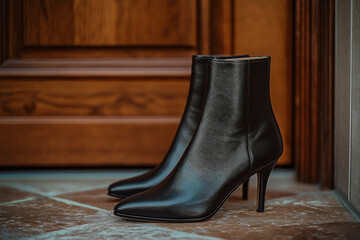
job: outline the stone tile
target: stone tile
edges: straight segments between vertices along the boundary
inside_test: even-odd
[[[58,197],[67,199],[81,203],[98,207],[107,210],[112,211],[114,207],[121,199],[113,197],[107,196],[107,189],[96,189],[94,190],[58,195]],[[254,207],[256,203],[256,188],[249,188],[249,200],[242,200],[242,187],[239,187],[227,200],[222,208],[231,208],[239,206],[245,204],[253,203]],[[273,191],[268,191],[266,197],[268,200],[281,197],[285,197],[294,196],[295,194],[287,192]]]
[[[55,231],[35,236],[38,239],[75,239],[94,239],[99,240],[103,239],[110,240],[114,239],[115,240],[121,239],[130,240],[138,239],[147,240],[155,240],[179,239],[188,240],[205,240],[219,239],[214,237],[200,235],[193,233],[185,232],[157,226],[151,223],[144,223],[122,220],[121,218],[114,216],[110,217],[106,216],[97,216],[98,223],[81,225],[58,231]]]
[[[16,204],[9,204],[0,206],[0,220],[1,224],[0,229],[0,239],[10,239],[22,237],[28,237],[33,235],[62,229],[88,223],[93,223],[97,221],[97,215],[105,213],[91,209],[67,204],[47,198],[43,198]],[[108,217],[112,215],[107,212]]]
[[[107,179],[78,179],[37,179],[15,180],[1,180],[0,186],[4,186],[18,189],[18,190],[36,193],[45,195],[50,196],[55,196],[60,194],[91,190],[95,189],[104,188],[108,186],[110,181]]]
[[[243,204],[247,204],[251,203],[255,206],[256,205],[257,197],[257,188],[250,185],[249,188],[248,196],[248,200],[243,200],[242,195],[242,186],[240,187],[235,191],[233,193],[227,200],[223,206],[222,208],[231,208],[243,205]],[[297,195],[297,193],[286,191],[287,190],[280,191],[273,189],[268,189],[266,193],[266,200],[269,200],[279,198],[295,196]]]
[[[275,191],[273,190],[278,191],[284,192],[283,191],[294,193],[303,193],[320,191],[320,189],[318,185],[301,183],[297,182],[295,176],[295,172],[291,170],[275,169],[274,169],[271,174],[267,185],[267,189],[270,190]],[[250,181],[250,186],[256,188],[257,184],[257,178],[255,173],[251,178]]]
[[[21,191],[13,188],[7,187],[0,187],[0,203],[4,203],[22,199],[30,198],[39,197],[40,195],[24,191]]]
[[[320,191],[319,185],[301,183],[297,182],[296,181],[294,177],[288,179],[284,178],[282,178],[274,174],[275,176],[272,175],[271,174],[270,177],[267,187],[268,190],[272,191],[276,191],[292,193],[298,194],[299,193],[303,193],[316,192]],[[254,181],[254,186],[256,186],[255,182],[257,181]],[[286,183],[283,182],[286,181]]]
[[[238,208],[228,209],[221,209],[217,214],[207,221],[196,223],[174,224],[159,223],[156,225],[177,230],[201,235],[227,239],[293,239],[306,239],[310,238],[317,239],[359,239],[360,235],[360,225],[338,202],[333,195],[333,193],[318,194],[299,196],[291,198],[274,199],[267,202],[264,213],[256,213],[254,204],[244,204]]]
[[[110,211],[113,211],[114,207],[121,199],[113,197],[107,195],[107,188],[103,188],[101,189],[97,189],[88,191],[72,193],[57,196],[66,199],[93,206]]]
[[[255,212],[256,200],[256,175],[250,180],[249,201],[242,200],[242,191],[241,187],[233,193],[217,214],[207,221],[196,223],[175,224],[167,223],[148,223],[125,220],[112,214],[113,207],[120,200],[107,196],[107,186],[114,181],[114,174],[107,178],[100,173],[97,178],[92,178],[92,174],[73,175],[67,174],[62,178],[60,173],[54,178],[43,175],[27,177],[27,179],[15,178],[10,179],[2,178],[0,184],[0,201],[12,201],[23,197],[27,198],[43,196],[38,199],[26,201],[16,204],[8,204],[0,205],[0,239],[27,237],[38,239],[260,239],[360,239],[359,233],[360,226],[338,202],[332,192],[320,192],[317,186],[296,183],[293,172],[275,170],[270,177],[266,198],[265,213],[259,213]]]
[[[269,200],[277,198],[291,197],[300,194],[314,192],[318,192],[319,190],[318,186],[313,184],[305,184],[297,182],[292,171],[290,171],[275,169],[272,173],[269,180],[267,187],[266,196],[266,200]],[[255,173],[250,179],[249,185],[248,200],[242,200],[242,185],[229,197],[222,208],[224,209],[239,206],[245,204],[252,203],[255,207],[257,196],[257,179]]]
[[[113,197],[108,196],[106,187],[101,189],[98,189],[80,192],[71,193],[67,194],[57,195],[59,197],[67,199],[81,203],[98,207],[107,210],[112,211],[114,207],[121,199]],[[242,186],[240,186],[227,200],[222,208],[230,208],[242,205],[243,204],[253,203],[255,206],[256,200],[256,188],[250,187],[249,192],[248,200],[242,200]],[[267,191],[266,199],[272,199],[276,198],[293,196],[296,194],[285,191],[276,191],[271,189]]]

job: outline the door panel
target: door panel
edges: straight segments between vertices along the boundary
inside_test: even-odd
[[[176,129],[179,118],[110,118],[106,119],[102,118],[78,118],[74,117],[68,118],[61,117],[51,118],[28,118],[5,118],[0,119],[0,137],[1,145],[0,149],[1,165],[9,167],[24,166],[41,167],[46,166],[50,167],[61,166],[136,166],[134,165],[146,166],[153,165],[156,161],[161,161],[171,143],[173,133]]]
[[[180,80],[168,78],[166,80],[135,79],[137,80],[126,79],[118,80],[98,78],[94,79],[65,79],[59,78],[31,78],[24,80],[20,78],[14,78],[10,80],[0,81],[0,100],[2,103],[2,108],[0,108],[0,116],[177,116],[181,115],[184,108],[184,99],[186,99],[188,88],[188,82],[184,80]]]
[[[189,84],[192,54],[268,54],[273,56],[272,81],[272,95],[275,109],[285,141],[286,152],[280,163],[291,164],[291,112],[289,106],[292,96],[289,81],[291,61],[284,64],[292,43],[286,36],[290,36],[292,31],[281,19],[291,16],[291,4],[277,9],[278,1],[255,1],[257,5],[271,5],[268,15],[275,16],[278,22],[262,26],[261,22],[256,22],[253,28],[246,21],[250,19],[252,14],[250,2],[234,0],[215,1],[211,0],[4,0],[0,0],[1,15],[0,22],[2,50],[0,64],[0,166],[130,166],[153,165],[161,161],[174,135],[184,108]],[[262,42],[246,36],[237,30],[244,28],[253,38],[251,31],[263,31],[265,27],[277,34],[281,39],[263,47]],[[283,3],[290,1],[278,0]]]
[[[116,0],[67,0],[63,1],[49,0],[45,1],[37,0],[26,0],[23,5],[24,27],[24,46],[177,46],[196,47],[196,1],[190,0],[175,1],[169,0],[138,0],[132,1],[124,0],[120,1]]]

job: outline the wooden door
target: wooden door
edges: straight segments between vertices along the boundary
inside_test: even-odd
[[[292,69],[293,59],[293,25],[292,0],[276,0],[272,1],[266,0],[235,0],[234,29],[234,53],[238,54],[245,51],[252,55],[267,55],[271,56],[271,67],[270,86],[273,109],[277,119],[282,135],[284,146],[284,151],[282,156],[279,161],[280,164],[287,164],[291,163],[292,153],[292,138],[293,118],[292,114],[293,108],[293,73]]]
[[[134,166],[153,165],[160,162],[170,144],[184,108],[190,77],[191,54],[274,54],[254,45],[249,46],[237,35],[246,12],[241,10],[246,5],[246,1],[175,0],[1,0],[1,25],[0,110],[0,165],[9,167],[24,166]],[[275,60],[287,65],[273,72],[277,84],[285,83],[283,88],[272,88],[273,94],[277,96],[274,107],[280,121],[286,152],[280,163],[291,164],[291,112],[288,105],[292,98],[290,81],[291,61],[286,61],[288,54],[280,53]],[[281,36],[292,35],[292,30],[287,22],[281,22],[266,27],[276,28]],[[272,14],[282,16],[289,10],[286,21],[291,14],[291,3],[280,9],[272,8]],[[274,43],[274,47],[284,52],[291,48],[292,42],[287,40]]]

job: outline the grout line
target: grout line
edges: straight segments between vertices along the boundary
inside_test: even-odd
[[[70,200],[64,198],[54,197],[48,197],[51,199],[68,204],[69,205],[73,205],[87,208],[108,213],[111,213],[112,211],[107,210],[93,206],[85,204]]]
[[[61,180],[65,178],[74,180],[95,179],[107,180],[111,181],[133,177],[145,173],[152,168],[142,168],[140,169],[113,170],[60,170],[37,170],[29,172],[27,171],[14,171],[8,172],[0,171],[0,180],[26,180],[30,179],[45,180]]]
[[[16,200],[11,201],[7,202],[0,203],[0,206],[7,205],[15,204],[23,202],[35,200],[40,199],[45,197],[43,196],[38,196],[36,197],[30,197],[22,199]]]
[[[3,184],[5,183],[0,184],[0,186],[8,187],[16,189],[22,191],[33,193],[41,195],[44,195],[35,189],[35,188],[23,185],[24,184],[15,183],[9,182],[11,183],[7,183]]]
[[[76,193],[93,190],[100,189],[101,189],[107,186],[107,185],[102,186],[90,187],[81,188],[81,189],[73,191],[67,191],[55,193],[44,193],[32,187],[22,185],[15,183],[9,183],[7,184],[0,184],[0,186],[3,186],[13,188],[22,191],[33,193],[40,195],[39,197],[31,198],[27,198],[16,200],[14,201],[21,201],[21,202],[33,200],[37,198],[45,197],[47,198],[51,198],[55,197],[59,195]],[[13,201],[10,202],[2,203],[0,205],[5,205],[9,203],[12,203]]]
[[[186,237],[190,237],[195,238],[195,237],[199,239],[214,240],[221,240],[221,238],[217,238],[209,236],[196,234],[197,233],[187,232],[181,231],[168,228],[155,225],[155,226],[151,224],[148,225],[143,223],[142,225],[146,225],[146,226],[151,228],[152,229],[160,229],[166,231],[168,231],[176,233],[180,235],[181,233],[180,239],[182,239]]]
[[[204,236],[193,233],[184,232],[164,227],[159,226],[149,223],[140,223],[140,222],[136,224],[153,229],[152,230],[160,229],[165,231],[169,231],[174,233],[179,234],[179,237],[191,237],[195,238],[212,239],[217,240],[220,238],[213,238],[208,236]],[[86,224],[55,231],[37,235],[22,239],[30,239],[47,238],[56,237],[55,234],[61,234],[69,232],[72,230],[80,230],[92,225],[95,223]],[[303,194],[296,195],[291,197],[286,197],[269,200],[266,202],[275,203],[273,202],[289,199],[296,199],[297,197],[308,196],[324,195],[331,194],[336,196],[333,191],[326,191],[322,192],[314,192]],[[108,213],[112,212],[107,210],[106,210],[89,205],[80,203],[73,201],[56,197],[50,197],[50,198],[70,205],[74,205],[92,209]],[[244,204],[238,207],[250,206],[248,205],[254,205],[253,201],[252,203]],[[233,209],[237,209],[237,207],[232,208],[225,208],[228,210]]]
[[[220,238],[215,238],[203,235],[199,235],[195,233],[184,232],[176,230],[169,228],[159,226],[149,223],[136,223],[146,228],[150,228],[150,230],[160,230],[167,231],[170,233],[174,233],[176,238],[183,238],[188,237],[204,239],[210,239],[217,240]],[[25,238],[21,239],[40,239],[38,238],[49,239],[59,237],[61,238],[61,236],[57,236],[57,234],[65,234],[74,230],[83,230],[98,223],[89,223],[85,224],[50,232],[40,234]],[[48,196],[41,194],[42,196],[71,205],[79,206],[107,213],[111,213],[111,211],[85,204],[80,203],[70,200],[58,197],[52,196]],[[325,191],[323,192],[312,192],[303,194],[299,194],[294,196],[281,198],[272,199],[267,201],[269,203],[289,199],[295,199],[299,197],[306,196],[310,196],[325,195],[334,192],[332,191]],[[238,207],[230,208],[225,209],[234,209],[250,205],[254,205],[254,203],[247,203],[249,204],[244,204]]]
[[[172,228],[160,227],[162,226],[157,226],[156,223],[143,223],[137,222],[137,224],[157,229],[160,229],[168,231],[180,233],[182,234],[189,235],[189,234],[193,237],[209,239],[217,240],[220,238],[215,238],[208,236],[204,236],[193,233],[186,232],[170,229]],[[54,197],[49,197],[52,199],[58,201],[63,202],[67,204],[72,205],[79,206],[95,210],[108,213],[112,213],[112,211],[107,210],[96,207],[90,205],[84,204],[74,201],[62,198]]]
[[[68,227],[64,229],[48,232],[31,236],[32,237],[26,237],[18,239],[19,240],[24,240],[37,239],[42,237],[43,238],[49,239],[51,236],[52,235],[57,234],[61,234],[66,233],[72,230],[81,230],[90,225],[93,225],[97,223],[90,223],[88,224],[79,225],[72,227]]]
[[[360,214],[353,205],[349,202],[345,201],[346,197],[345,195],[338,190],[337,191],[336,189],[334,194],[336,198],[345,209],[354,217],[356,221],[360,222]]]
[[[185,234],[187,237],[192,237],[208,239],[219,240],[219,238],[216,238],[208,236],[204,236],[193,233],[186,232],[170,229],[172,228],[160,227],[162,226],[157,226],[156,223],[143,223],[137,222],[137,224],[139,224],[143,226],[149,227],[153,229],[160,229],[168,231],[175,232],[178,234],[181,233],[182,235]],[[107,213],[112,213],[112,211],[107,210],[89,205],[80,203],[78,202],[62,198],[54,197],[48,197],[54,200],[62,202],[67,204],[72,205],[83,207],[99,211]],[[68,231],[65,229],[64,229],[65,230],[64,232]],[[188,236],[186,235],[190,235],[191,236]]]
[[[99,208],[89,205],[80,203],[75,201],[69,200],[64,198],[56,197],[56,195],[63,194],[67,194],[65,193],[61,193],[54,195],[49,195],[45,194],[35,191],[27,191],[29,192],[38,194],[41,196],[34,197],[30,197],[12,201],[1,203],[0,202],[0,206],[2,206],[20,203],[31,201],[43,198],[53,199],[53,200],[65,203],[70,205],[79,206],[95,210],[108,213],[111,213],[112,211],[107,210]],[[20,187],[20,188],[21,189],[17,188],[16,189],[25,191],[24,190],[24,189]],[[82,192],[80,191],[75,191],[78,192]],[[72,193],[76,193],[74,192],[69,192]]]
[[[31,192],[34,193],[40,194],[42,196],[32,198],[28,198],[20,200],[12,201],[13,202],[23,202],[36,199],[39,198],[45,197],[51,199],[71,205],[78,206],[103,212],[108,213],[112,213],[112,211],[107,210],[89,205],[66,199],[49,195],[44,194],[35,190],[36,189],[28,188],[24,188]],[[150,223],[147,224],[143,223],[138,223],[144,226],[149,227],[153,229],[160,229],[172,232],[176,232],[178,234],[185,235],[186,237],[190,237],[208,239],[219,240],[219,238],[215,238],[207,236],[198,235],[194,233],[185,232],[174,230],[170,228],[161,227]],[[47,233],[33,236],[32,237],[24,238],[25,239],[35,239],[41,237],[46,237],[46,238],[50,237],[55,234],[60,233],[65,233],[74,229],[78,228],[78,226],[74,227],[72,227],[64,229],[57,231]],[[16,184],[11,187],[15,187],[20,190],[24,190],[25,189],[20,185]],[[80,225],[85,227],[88,225],[93,225],[91,224],[87,224],[83,225]],[[78,191],[76,192],[80,192],[82,191]],[[60,193],[58,194],[62,194],[64,193]]]
[[[108,184],[104,184],[103,186],[99,185],[95,187],[86,187],[80,188],[77,190],[66,191],[60,192],[46,193],[36,192],[36,193],[49,197],[54,197],[59,195],[68,194],[83,192],[88,191],[100,189],[107,188]]]
[[[186,238],[195,239],[218,240],[221,240],[221,238],[217,238],[209,236],[199,235],[195,233],[184,232],[182,231],[165,228],[148,224],[141,223],[137,223],[135,224],[140,225],[145,228],[146,232],[152,232],[155,230],[161,230],[165,232],[169,232],[173,234],[177,234],[175,236],[171,236],[171,239],[182,239]],[[18,239],[19,240],[45,239],[54,239],[55,237],[60,238],[62,237],[60,236],[56,236],[56,235],[60,234],[65,234],[72,231],[73,230],[84,230],[88,227],[99,224],[97,223],[87,223],[89,224],[78,225],[73,227],[69,227],[64,229],[48,232],[36,235],[30,237],[26,237]],[[123,230],[127,231],[127,228]]]

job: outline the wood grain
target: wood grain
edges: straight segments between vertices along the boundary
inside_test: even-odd
[[[7,37],[6,33],[7,17],[6,15],[8,14],[6,10],[5,1],[0,1],[0,66],[6,59],[6,55],[8,55],[8,53],[6,53],[8,50],[8,46],[6,46],[6,37]]]
[[[5,40],[3,44],[8,48],[8,54],[6,54],[5,59],[12,57],[16,58],[20,56],[22,50],[23,44],[23,19],[22,4],[22,0],[15,0],[11,1],[7,0],[1,0],[5,5],[7,9],[8,13],[7,19],[5,20],[7,32],[8,36],[4,36]]]
[[[103,0],[100,5],[98,0],[67,0],[63,1],[49,0],[45,1],[37,0],[24,0],[24,46],[117,46],[121,45],[128,46],[187,46],[196,47],[197,33],[197,8],[196,1],[190,0],[175,1],[171,0],[138,0],[134,1],[130,0]]]
[[[22,68],[33,69],[48,68],[71,69],[75,68],[77,69],[81,68],[89,70],[95,68],[100,68],[107,69],[111,68],[128,69],[142,69],[149,68],[161,69],[165,71],[170,68],[175,69],[181,69],[186,68],[189,70],[188,74],[190,74],[191,64],[191,58],[157,58],[153,59],[145,58],[131,58],[109,59],[98,59],[94,58],[78,59],[62,59],[50,58],[48,59],[7,59],[3,64],[0,69],[1,72],[4,68],[10,68],[17,69]]]
[[[37,167],[92,166],[90,167],[99,166],[103,167],[110,166],[146,166],[153,165],[161,161],[165,154],[171,142],[176,130],[179,119],[175,118],[151,119],[153,118],[123,119],[83,119],[78,119],[74,118],[66,119],[49,119],[45,118],[29,119],[0,118],[0,167],[24,167],[28,166]]]
[[[211,27],[212,27],[210,23],[211,21],[211,17],[213,17],[210,12],[211,7],[210,0],[199,0],[198,3],[198,26],[199,24],[198,31],[198,53],[204,55],[209,55],[210,53],[210,35]]]
[[[233,52],[233,40],[234,40],[233,36],[234,24],[235,24],[234,19],[234,7],[233,0],[221,0],[223,1],[211,0],[210,17],[210,24],[211,28],[210,37],[210,50],[211,54],[216,54],[231,55]],[[248,53],[246,51],[240,54]]]
[[[292,0],[278,0],[274,1],[262,0],[255,0],[251,1],[243,0],[235,0],[234,33],[234,53],[237,54],[247,53],[254,56],[263,55],[267,55],[271,56],[271,75],[270,86],[272,103],[276,117],[280,127],[284,143],[284,152],[278,163],[287,165],[292,163],[292,142],[293,138],[292,131],[292,115],[293,105],[292,82],[293,82],[292,71]]]
[[[74,12],[73,0],[64,0],[60,1],[50,0],[43,1],[37,0],[24,0],[22,8],[23,14],[23,35],[24,37],[23,42],[25,46],[30,45],[35,45],[40,46],[53,45],[64,46],[73,44],[73,40],[75,32],[74,23],[74,14],[70,14]],[[15,6],[18,8],[21,6]]]
[[[159,59],[103,59],[48,59],[11,59],[4,61],[0,69],[0,77],[37,77],[41,76],[50,77],[92,77],[138,77],[149,78],[159,77],[163,79],[164,77],[189,79],[191,71],[191,58],[173,58],[169,59],[165,58]]]
[[[299,181],[310,183],[321,183],[322,189],[332,189],[334,185],[333,165],[333,103],[334,95],[333,91],[334,79],[334,1],[319,1],[297,0],[295,7],[296,12],[295,27],[296,31],[295,38],[295,92],[295,117],[294,156],[297,168],[297,177]]]
[[[21,167],[21,161],[29,167],[33,157],[35,165],[57,164],[63,166],[67,164],[101,165],[105,144],[115,147],[111,141],[116,138],[110,130],[102,127],[107,121],[104,117],[131,117],[141,122],[144,117],[180,117],[185,103],[190,71],[189,59],[192,54],[272,54],[272,96],[276,113],[281,122],[282,133],[288,147],[292,137],[288,129],[292,121],[288,114],[288,108],[291,103],[291,84],[285,76],[291,75],[291,49],[287,49],[291,42],[285,32],[291,30],[291,10],[286,0],[262,1],[218,0],[72,0],[0,0],[10,14],[4,15],[6,34],[2,47],[8,50],[0,69],[0,120],[4,118],[2,128],[10,137],[12,146],[6,156]],[[137,164],[142,161],[132,154],[137,144],[129,132],[120,138],[130,151],[124,149],[115,156],[116,150],[110,150],[108,164]],[[121,121],[113,124],[114,128],[126,132],[124,125],[141,138],[142,132],[146,135],[153,124],[132,122],[127,125]],[[167,148],[169,141],[154,141],[157,135],[152,135],[154,152]],[[63,121],[63,117],[76,118],[101,118],[95,123],[88,119],[79,124]],[[174,129],[174,122],[169,123],[162,121],[158,123],[159,135],[167,129]],[[85,141],[98,138],[103,142],[96,146]],[[79,142],[87,143],[99,151],[81,147]],[[39,139],[38,145],[44,144],[44,149],[32,143],[32,139]],[[51,116],[57,116],[57,124],[48,121]],[[142,151],[149,152],[144,145],[137,153],[142,156]],[[134,63],[140,58],[148,58],[142,64]],[[56,140],[52,137],[62,133],[67,135]],[[69,142],[78,147],[79,151],[73,150]],[[16,123],[14,117],[23,120],[22,124]],[[44,119],[33,122],[32,117]],[[180,58],[187,58],[187,64]],[[286,157],[290,148],[286,147]],[[153,64],[158,61],[167,63]]]
[[[40,58],[74,58],[78,59],[97,58],[140,58],[182,58],[186,57],[189,58],[193,55],[198,53],[196,49],[191,48],[187,47],[180,47],[176,46],[172,47],[156,46],[151,47],[147,46],[143,47],[143,46],[130,47],[126,46],[106,47],[96,46],[98,47],[28,47],[20,48],[18,57],[22,59],[31,58],[29,59]]]
[[[188,79],[172,79],[168,77],[166,81],[157,79],[135,79],[128,80],[124,79],[120,80],[114,79],[78,79],[70,78],[66,80],[61,79],[16,79],[0,80],[0,116],[151,116],[178,116],[182,114],[184,108],[189,85]]]
[[[319,167],[317,158],[313,159],[311,153],[314,145],[318,142],[312,140],[311,129],[316,129],[317,127],[312,125],[313,121],[310,120],[315,116],[311,115],[312,99],[311,94],[315,92],[310,87],[312,79],[317,80],[318,75],[312,76],[311,71],[312,67],[311,60],[312,53],[311,44],[316,43],[311,41],[312,36],[318,34],[316,31],[312,33],[315,29],[311,27],[311,18],[310,1],[297,1],[295,6],[297,19],[296,17],[295,58],[295,93],[296,97],[295,108],[295,150],[295,160],[297,168],[297,177],[299,181],[317,183],[319,175],[314,173],[313,171],[317,172]],[[315,61],[318,54],[314,53]],[[315,135],[315,140],[318,138]],[[317,43],[316,45],[312,47],[317,47]],[[314,170],[309,171],[310,168]]]
[[[323,189],[333,189],[335,184],[334,183],[334,131],[333,133],[334,125],[334,63],[335,49],[334,51],[335,43],[335,2],[333,0],[324,2],[321,7],[322,15],[321,13],[322,38],[322,44],[321,59],[323,59],[321,67],[321,79],[322,83],[321,92],[321,97],[320,102],[322,103],[321,108],[322,121],[320,132],[321,155],[320,159],[321,163],[320,184]]]

